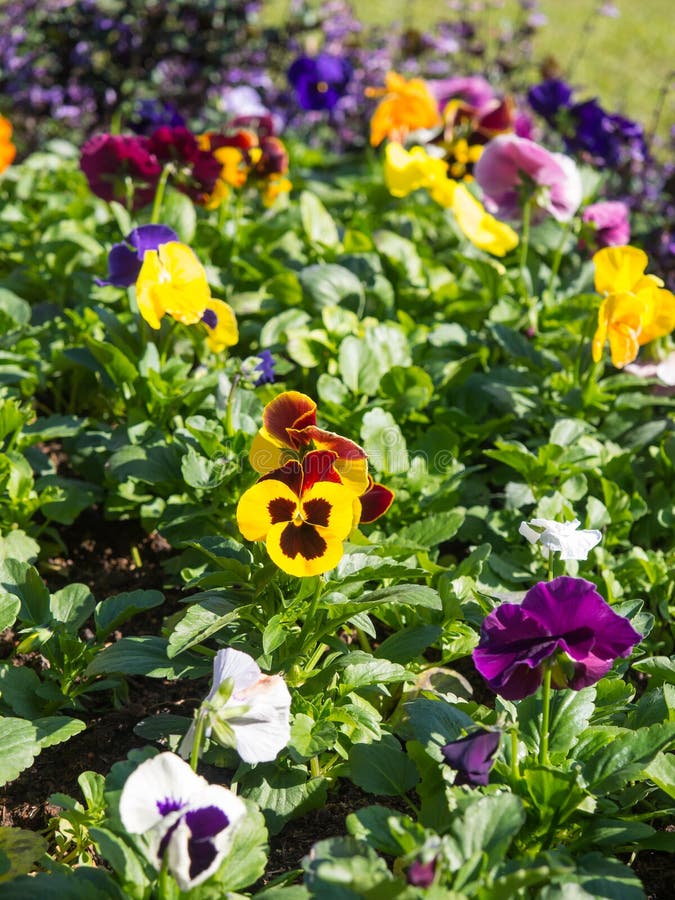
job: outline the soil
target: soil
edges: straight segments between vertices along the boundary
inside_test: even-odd
[[[105,694],[95,701],[101,706],[77,715],[87,721],[87,729],[64,744],[42,751],[34,765],[13,782],[0,789],[0,825],[43,830],[58,809],[47,800],[51,794],[59,792],[81,799],[77,778],[85,769],[106,774],[114,763],[124,758],[130,750],[147,744],[132,731],[139,721],[150,714],[171,713],[189,716],[209,688],[205,681],[174,681],[128,677],[128,703],[116,709],[106,705]],[[82,515],[75,524],[61,533],[70,554],[51,558],[42,568],[42,575],[52,591],[74,582],[88,584],[98,601],[117,593],[141,588],[163,590],[167,603],[133,619],[115,637],[131,634],[158,634],[164,618],[179,608],[180,591],[167,582],[162,563],[173,555],[170,547],[158,534],[147,536],[136,522],[107,523],[95,509]],[[376,802],[397,807],[394,798],[374,798],[346,781],[330,794],[326,806],[289,823],[281,834],[271,838],[268,868],[259,886],[301,865],[302,859],[317,840],[345,834],[345,817],[351,812]],[[648,900],[671,900],[675,881],[675,858],[670,854],[646,851],[637,855],[632,865],[644,884]],[[18,640],[10,629],[0,635],[0,658],[9,656]],[[14,662],[40,668],[40,654],[26,654]],[[476,678],[472,666],[457,666],[459,672],[473,682]],[[475,681],[475,689],[483,691],[482,681]]]

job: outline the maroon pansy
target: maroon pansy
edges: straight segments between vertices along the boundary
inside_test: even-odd
[[[140,136],[98,134],[90,138],[83,146],[81,151],[80,166],[88,181],[90,188],[95,195],[109,202],[114,200],[126,205],[128,192],[126,178],[130,178],[134,188],[132,205],[134,210],[141,208],[152,201],[162,168],[161,164],[150,148],[147,138]]]

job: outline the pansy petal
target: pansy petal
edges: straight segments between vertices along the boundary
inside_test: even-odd
[[[130,833],[143,833],[159,824],[164,817],[186,806],[195,792],[207,785],[206,780],[194,773],[190,766],[173,753],[165,752],[145,761],[138,766],[125,782],[120,798],[119,809],[120,818],[125,829]]]
[[[136,282],[142,266],[142,262],[135,250],[129,247],[126,242],[114,244],[109,253],[108,260],[109,275],[107,280],[95,279],[100,286],[112,285],[118,287],[129,287]]]
[[[335,567],[343,555],[343,541],[326,529],[303,523],[299,525],[279,523],[271,527],[267,537],[266,546],[271,559],[281,569],[289,574],[300,577],[307,577],[324,573]]]
[[[317,450],[306,453],[303,459],[302,466],[303,475],[302,488],[303,495],[316,483],[326,481],[341,484],[341,478],[335,468],[335,463],[337,459],[336,453],[326,450]]]
[[[146,252],[152,249],[156,249],[162,244],[172,242],[179,242],[178,236],[174,230],[167,226],[159,224],[148,224],[133,229],[127,237],[126,242],[136,249],[137,257],[142,260]]]
[[[148,251],[145,255],[136,283],[136,298],[139,311],[144,320],[154,329],[160,329],[160,321],[165,311],[161,293],[158,289],[163,271],[157,251]]]
[[[236,749],[243,761],[250,763],[266,762],[274,759],[290,740],[290,711],[291,697],[283,678],[279,675],[271,676],[262,675],[255,685],[233,697],[232,704],[245,703],[248,707],[243,714],[228,718],[228,724],[233,728],[235,735]]]
[[[291,521],[298,507],[298,499],[285,483],[274,480],[265,480],[259,482],[245,492],[239,500],[236,513],[238,526],[243,536],[248,540],[256,541],[263,540],[273,526],[277,523],[286,523]]]
[[[282,466],[267,473],[261,476],[259,481],[272,480],[276,480],[284,483],[298,498],[301,495],[303,486],[303,467],[297,460],[291,460]]]
[[[648,258],[645,252],[638,248],[628,245],[607,247],[600,250],[592,256],[595,269],[595,287],[599,294],[607,294],[633,291],[636,284],[643,275],[647,267]]]
[[[345,539],[352,529],[353,519],[353,497],[351,493],[342,483],[316,482],[309,491],[302,492],[302,506],[304,517],[309,523],[326,529],[340,539]]]
[[[249,454],[249,461],[255,471],[265,474],[269,473],[283,466],[293,458],[293,453],[283,445],[273,439],[264,429],[260,429],[258,433],[254,436]]]
[[[212,352],[219,353],[228,347],[233,346],[238,342],[239,336],[237,322],[234,312],[228,303],[211,297],[208,302],[201,320],[207,328],[208,335],[206,341]]]
[[[286,391],[267,404],[263,412],[263,425],[270,437],[296,450],[299,445],[294,443],[289,443],[288,429],[302,429],[306,426],[315,424],[317,405],[309,396],[296,391]]]
[[[395,497],[394,492],[382,484],[374,482],[372,480],[367,491],[360,497],[361,511],[360,522],[363,524],[370,524],[386,513],[392,504]]]

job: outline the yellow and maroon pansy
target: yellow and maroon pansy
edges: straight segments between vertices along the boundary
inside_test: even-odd
[[[214,353],[222,352],[225,348],[235,345],[238,341],[239,336],[237,323],[235,315],[230,305],[223,301],[212,297],[202,315],[201,321],[207,330],[206,343]]]
[[[289,574],[301,577],[321,574],[335,567],[343,555],[343,543],[353,528],[355,517],[360,514],[360,507],[355,510],[356,500],[351,490],[341,483],[333,468],[334,454],[323,451],[310,451],[301,463],[293,461],[264,477],[241,497],[237,509],[237,523],[242,534],[248,540],[265,541],[270,558],[281,569]]]
[[[345,486],[350,488],[358,497],[368,489],[367,458],[365,451],[354,442],[335,433],[321,429],[316,424],[316,403],[306,395],[292,390],[281,394],[267,405],[263,412],[263,425],[253,440],[249,456],[250,463],[256,471],[266,474],[285,465],[290,460],[297,459],[305,452],[312,449],[332,451],[336,455],[335,468]]]

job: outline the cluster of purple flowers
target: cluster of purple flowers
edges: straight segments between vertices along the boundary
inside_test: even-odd
[[[647,159],[648,153],[643,129],[641,125],[621,115],[608,113],[595,98],[578,102],[573,102],[573,91],[570,85],[560,79],[551,78],[533,87],[528,92],[529,105],[561,134],[568,152],[583,155],[596,165],[611,167],[632,162],[640,164]]]

